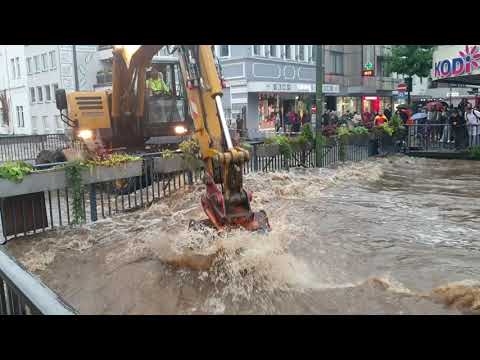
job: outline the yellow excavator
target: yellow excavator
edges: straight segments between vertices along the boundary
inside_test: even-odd
[[[147,70],[152,64],[152,60],[159,51],[165,48],[169,54],[176,54],[187,111],[182,120],[178,106],[174,104],[169,116],[176,134],[188,132],[188,126],[181,126],[189,116],[193,126],[193,136],[198,142],[201,156],[205,164],[205,174],[206,194],[202,197],[201,202],[208,219],[207,223],[220,230],[236,227],[241,227],[253,231],[271,229],[265,211],[252,212],[250,205],[253,196],[243,188],[243,164],[248,161],[250,155],[248,151],[233,143],[225,117],[221,99],[225,83],[222,77],[220,65],[210,45],[116,45],[113,50],[112,91],[72,92],[67,94],[62,88],[55,93],[57,106],[60,111],[61,118],[73,128],[74,137],[82,139],[90,151],[102,156],[120,149],[129,152],[142,147],[152,131],[151,120],[152,116],[151,101],[146,101],[149,97],[146,78]],[[168,104],[169,99],[161,99],[155,105]]]

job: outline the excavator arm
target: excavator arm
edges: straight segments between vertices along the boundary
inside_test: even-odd
[[[195,131],[194,138],[198,141],[202,158],[205,164],[205,182],[207,190],[201,201],[203,208],[211,223],[219,230],[232,227],[241,227],[251,230],[269,230],[270,228],[265,212],[253,213],[250,206],[252,195],[243,188],[243,166],[249,159],[250,155],[248,151],[233,144],[225,118],[221,98],[223,94],[223,82],[220,71],[220,67],[214,56],[211,45],[176,45],[173,49],[178,53],[179,61],[190,113],[193,119]],[[133,114],[138,118],[142,117],[146,87],[145,70],[150,64],[154,55],[162,49],[165,45],[144,45],[140,46],[119,46],[114,48],[112,103],[112,118]]]

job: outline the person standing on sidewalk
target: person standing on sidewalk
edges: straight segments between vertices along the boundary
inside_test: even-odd
[[[472,104],[468,103],[465,110],[465,119],[468,131],[469,137],[469,145],[476,146],[480,145],[478,128],[480,124],[480,111],[474,110]]]
[[[389,121],[388,120],[387,117],[381,112],[375,117],[374,121],[375,127],[380,126],[384,124]]]
[[[388,120],[388,122],[391,118],[392,113],[390,107],[390,105],[387,105],[386,109],[384,110],[384,114]]]
[[[450,122],[452,126],[454,134],[455,142],[455,148],[456,150],[460,150],[465,148],[465,137],[466,133],[465,124],[465,119],[462,115],[461,117],[458,109],[453,109],[451,113]]]

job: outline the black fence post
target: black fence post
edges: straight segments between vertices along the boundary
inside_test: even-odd
[[[96,185],[97,184],[94,183],[90,184],[90,213],[91,221],[94,222],[98,220],[97,211],[96,191]]]
[[[257,144],[253,144],[253,159],[254,171],[257,172],[258,170],[258,165],[257,148]]]

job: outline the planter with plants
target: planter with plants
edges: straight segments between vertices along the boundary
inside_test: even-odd
[[[119,154],[114,154],[103,160],[91,160],[82,162],[81,165],[83,167],[82,174],[82,183],[85,184],[110,181],[138,176],[142,175],[142,168],[143,162],[142,158],[134,156]]]
[[[264,144],[258,145],[256,148],[256,153],[257,157],[272,157],[276,156],[280,154],[280,145],[273,140],[275,138],[270,138],[266,140]]]
[[[78,170],[82,184],[86,184],[109,181],[142,175],[142,159],[140,158],[127,155],[113,155],[105,160],[92,160],[80,162],[79,161],[71,162],[49,169],[41,170],[37,170],[27,163],[21,162],[8,162],[0,166],[0,197],[7,197],[50,190],[55,190],[65,188],[69,185],[66,173],[67,169],[74,167]]]
[[[159,173],[172,173],[187,170],[194,171],[199,169],[203,166],[203,162],[199,157],[199,148],[198,143],[194,140],[188,140],[183,142],[179,146],[181,153],[175,152],[171,150],[165,150],[161,152],[161,156],[154,158],[154,172]]]
[[[349,139],[348,143],[352,145],[367,145],[369,140],[369,133],[368,129],[362,126],[357,126],[359,127],[354,127],[350,132]]]

